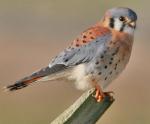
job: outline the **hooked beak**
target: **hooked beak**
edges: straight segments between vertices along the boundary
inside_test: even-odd
[[[134,28],[135,30],[136,26],[136,22],[135,21],[131,21],[127,23],[129,27]]]

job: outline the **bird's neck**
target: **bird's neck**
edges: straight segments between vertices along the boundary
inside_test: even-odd
[[[129,42],[133,42],[133,36],[135,35],[124,32],[122,32],[114,30],[111,30],[112,34],[113,37],[119,41]]]

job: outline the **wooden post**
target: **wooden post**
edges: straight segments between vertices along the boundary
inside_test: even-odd
[[[86,92],[72,105],[59,116],[50,124],[95,124],[100,118],[104,113],[110,106],[114,101],[114,98],[111,96],[106,96],[102,101],[98,103],[94,97],[92,96],[95,94],[95,90],[93,89],[90,90]]]

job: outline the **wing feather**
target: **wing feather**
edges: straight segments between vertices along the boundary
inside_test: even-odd
[[[97,51],[98,51],[103,47],[101,46],[105,46],[104,44],[108,42],[106,41],[110,41],[111,37],[111,34],[106,34],[108,35],[101,36],[93,40],[93,41],[81,46],[73,48],[66,49],[55,58],[52,62],[51,64],[50,62],[50,67],[54,66],[56,64],[62,64],[68,67],[73,67],[80,64],[85,63],[87,63],[91,61],[96,55]]]

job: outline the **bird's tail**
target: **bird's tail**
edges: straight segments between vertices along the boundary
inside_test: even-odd
[[[55,65],[50,68],[51,67],[46,67],[37,72],[33,73],[33,74],[22,79],[15,82],[14,84],[6,86],[5,89],[9,91],[14,91],[20,89],[21,89],[28,86],[29,85],[34,82],[39,81],[48,76],[53,74],[55,75],[57,72],[57,74],[61,72],[65,69],[67,69],[65,65],[59,64],[60,65]],[[53,77],[53,80],[55,76],[51,76]]]

